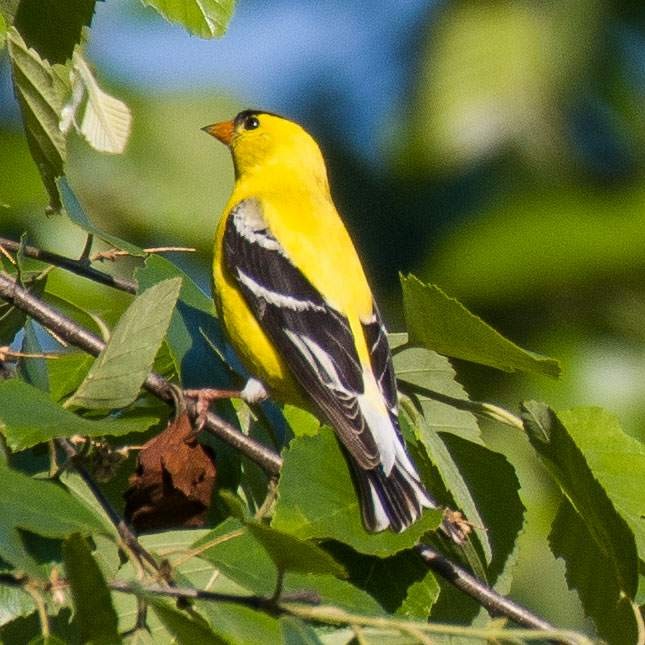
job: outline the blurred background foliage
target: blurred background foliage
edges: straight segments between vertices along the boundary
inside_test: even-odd
[[[67,168],[71,184],[97,225],[141,246],[176,245],[196,246],[197,254],[172,256],[208,290],[212,232],[233,183],[229,154],[198,129],[250,106],[280,112],[303,123],[318,139],[328,159],[334,195],[361,252],[393,331],[402,327],[397,271],[410,271],[441,286],[518,344],[561,359],[565,373],[558,382],[458,364],[458,373],[473,398],[500,402],[514,409],[522,398],[542,398],[557,408],[598,403],[618,415],[629,434],[645,438],[645,10],[641,2],[598,0],[378,1],[240,0],[227,35],[217,42],[194,39],[131,0],[97,3],[87,53],[103,86],[130,106],[134,116],[132,137],[123,156],[101,155],[73,136]],[[558,625],[576,628],[585,624],[576,596],[564,592],[563,568],[550,554],[544,541],[554,513],[544,474],[521,438],[508,429],[486,427],[487,444],[507,454],[519,473],[529,523],[521,540],[513,593]],[[11,87],[5,49],[0,58],[0,211],[2,234],[16,239],[26,230],[30,242],[61,253],[79,254],[83,236],[56,216],[45,216],[47,197],[27,149]],[[125,261],[110,270],[127,270]],[[73,278],[81,291],[85,281]]]

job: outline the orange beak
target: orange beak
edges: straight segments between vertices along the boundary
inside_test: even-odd
[[[228,146],[232,140],[234,132],[234,121],[221,122],[209,125],[202,128],[201,129],[212,136],[218,139],[219,141]]]

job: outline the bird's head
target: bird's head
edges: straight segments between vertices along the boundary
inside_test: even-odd
[[[314,140],[301,126],[278,115],[258,110],[243,110],[232,120],[205,126],[203,130],[223,143],[231,150],[237,176],[260,172],[288,172],[297,174],[301,179],[304,174],[326,183],[326,172],[323,158],[319,148]]]

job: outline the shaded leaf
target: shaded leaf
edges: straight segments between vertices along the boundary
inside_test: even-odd
[[[405,383],[410,383],[456,399],[468,400],[468,396],[461,384],[456,381],[454,369],[447,358],[423,347],[411,347],[394,353],[393,360],[396,374],[401,390],[406,391]],[[472,441],[482,443],[481,435],[477,420],[472,413],[415,392],[414,397],[419,400],[427,424],[437,431],[446,431]],[[402,334],[404,343],[407,343],[407,334]]]
[[[108,94],[100,88],[89,67],[80,54],[74,54],[74,61],[75,69],[77,70],[87,92],[87,98],[80,128],[82,134],[93,148],[99,151],[116,154],[123,152],[129,137],[132,118],[129,108],[125,103]]]
[[[586,613],[594,622],[600,635],[611,645],[627,645],[637,642],[638,627],[635,618],[635,611],[639,610],[628,597],[624,595],[616,577],[613,565],[606,553],[593,538],[584,522],[565,497],[561,502],[549,536],[549,543],[555,556],[563,558],[566,564],[566,576],[569,587],[577,590]]]
[[[145,5],[152,7],[169,21],[178,23],[185,27],[191,34],[206,38],[222,36],[225,32],[234,10],[236,0],[142,0]]]
[[[209,448],[199,443],[194,435],[190,419],[185,412],[169,423],[165,430],[144,444],[138,455],[136,472],[129,478],[130,486],[124,495],[126,499],[125,518],[139,531],[182,526],[189,527],[200,527],[204,524],[209,507],[216,478],[215,458]]]
[[[76,390],[85,377],[95,359],[91,356],[79,350],[72,350],[58,354],[58,358],[52,361],[48,366],[48,371],[50,387],[50,396],[55,401],[60,401]]]
[[[72,56],[74,48],[81,40],[83,27],[90,25],[94,11],[95,0],[21,0],[15,15],[14,26],[19,31],[28,47],[35,49],[43,59],[47,60],[51,63],[63,63]]]
[[[640,557],[645,561],[645,500],[643,492],[635,482],[645,482],[645,448],[641,442],[625,433],[620,426],[617,418],[602,408],[578,408],[557,413],[573,440],[584,456],[592,473],[608,495],[617,511],[627,523],[633,532]]]
[[[441,511],[426,511],[421,519],[401,534],[396,534],[388,530],[377,534],[368,533],[363,526],[357,497],[348,467],[332,431],[324,427],[316,437],[295,437],[283,454],[284,462],[278,486],[278,498],[272,523],[275,528],[300,538],[329,538],[338,540],[352,546],[355,550],[384,557],[410,547],[427,531],[436,529],[441,519]]]
[[[80,227],[88,233],[94,235],[113,247],[125,251],[129,254],[136,257],[144,257],[145,253],[140,248],[133,244],[104,231],[95,226],[88,217],[75,194],[70,187],[66,177],[60,177],[56,182],[65,211],[73,223]]]
[[[560,375],[560,368],[557,361],[523,349],[504,337],[468,310],[455,299],[448,296],[435,285],[425,284],[412,275],[401,277],[405,315],[410,341],[445,355],[463,359],[511,372],[518,371],[538,372],[554,377]]]
[[[78,534],[74,534],[65,541],[63,552],[66,576],[71,586],[71,593],[75,611],[74,620],[78,623],[82,641],[108,645],[121,642],[117,630],[117,617],[111,601],[111,597],[102,573],[92,555],[85,539]]]
[[[531,443],[542,459],[554,479],[579,516],[610,568],[608,575],[614,576],[618,588],[633,599],[637,588],[637,557],[634,537],[624,519],[618,514],[604,489],[595,478],[579,448],[558,415],[544,404],[531,401],[522,403],[524,425]],[[573,419],[576,411],[569,411],[568,418]]]
[[[40,576],[33,559],[28,555],[17,528],[51,538],[63,538],[75,532],[86,533],[91,530],[102,531],[102,526],[95,516],[69,494],[51,482],[34,480],[21,473],[0,465],[0,507],[3,511],[0,515],[0,557],[33,575]]]
[[[474,526],[474,530],[482,546],[486,562],[490,562],[492,558],[492,551],[487,531],[476,504],[466,483],[456,463],[441,437],[412,406],[407,405],[402,408],[406,412],[401,421],[408,420],[411,424],[414,435],[424,448],[427,457],[440,473],[444,485],[451,495],[457,507]]]
[[[107,409],[125,407],[135,400],[144,381],[149,374],[155,357],[165,336],[181,285],[181,278],[175,278],[158,283],[151,287],[133,301],[116,325],[108,342],[74,395],[68,400],[68,404],[90,408]]]
[[[174,636],[177,642],[183,645],[190,645],[196,643],[207,645],[224,645],[226,641],[215,634],[206,623],[206,622],[179,610],[175,609],[168,604],[154,598],[148,600],[151,608],[159,619],[168,632]]]
[[[314,574],[329,574],[340,577],[347,577],[344,568],[335,561],[332,556],[311,542],[304,541],[265,525],[250,520],[246,525],[248,529],[258,542],[263,546],[278,569],[282,571],[286,570]]]
[[[4,585],[0,585],[0,626],[4,625],[14,620],[19,617],[27,616],[33,613],[36,609],[33,599],[29,594],[20,587]]]
[[[66,89],[59,76],[54,73],[49,63],[41,58],[35,50],[28,47],[17,30],[13,26],[8,32],[8,45],[12,68],[14,86],[21,112],[26,135],[31,154],[39,170],[49,195],[51,208],[58,211],[62,206],[55,182],[56,178],[62,176],[66,152],[65,138],[59,127],[59,121]]]
[[[14,450],[22,450],[57,437],[68,437],[76,434],[89,437],[126,435],[132,432],[143,432],[158,421],[155,417],[112,418],[97,420],[89,420],[78,416],[56,404],[49,396],[36,388],[16,379],[12,379],[0,382],[0,430],[7,440],[8,445]]]
[[[45,358],[33,356],[20,358],[18,363],[19,373],[23,380],[44,392],[49,392],[49,383],[48,368]],[[38,339],[34,325],[31,319],[28,319],[24,327],[24,336],[21,351],[22,353],[35,355],[42,354],[42,348]]]

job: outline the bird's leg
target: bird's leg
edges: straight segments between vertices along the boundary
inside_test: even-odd
[[[209,407],[213,401],[218,400],[236,398],[240,398],[249,404],[253,404],[261,402],[268,398],[268,394],[263,384],[258,380],[250,377],[242,390],[232,389],[219,389],[211,388],[185,389],[183,392],[184,396],[192,398],[196,400],[196,410],[197,414],[196,419],[195,434],[199,433],[204,426]]]

